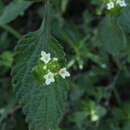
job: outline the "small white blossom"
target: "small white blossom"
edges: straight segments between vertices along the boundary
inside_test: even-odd
[[[45,75],[44,76],[46,85],[48,85],[52,83],[53,82],[55,82],[54,75],[52,72],[49,72]]]
[[[118,4],[122,7],[126,7],[127,5],[125,1],[126,0],[117,0],[117,4]]]
[[[65,79],[65,77],[69,77],[70,75],[70,73],[68,72],[66,68],[61,68],[63,69],[60,69],[59,73],[62,78]]]
[[[46,65],[51,59],[51,58],[50,55],[51,57],[50,53],[47,53],[43,51],[41,51],[41,56],[40,60],[44,62]]]
[[[107,9],[110,10],[113,8],[114,8],[114,2],[110,2],[108,3],[107,4]]]

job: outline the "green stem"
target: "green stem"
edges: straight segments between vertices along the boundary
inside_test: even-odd
[[[11,27],[12,26],[6,25],[0,25],[0,27],[7,31],[8,32],[13,35],[18,39],[19,39],[23,36]]]
[[[121,105],[121,101],[122,103],[120,96],[116,90],[116,87],[115,89],[114,87],[113,92],[117,101],[119,105]]]
[[[43,20],[41,25],[41,29],[45,28],[44,32],[45,32],[46,28],[48,32],[48,27],[50,24],[50,5],[49,0],[48,0],[45,5],[43,11],[44,11],[43,15],[44,13]]]

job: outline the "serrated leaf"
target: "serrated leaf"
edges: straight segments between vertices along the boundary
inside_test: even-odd
[[[48,86],[44,86],[44,85],[38,83],[34,78],[32,74],[32,69],[38,62],[39,57],[42,50],[43,50],[52,54],[51,55],[59,58],[59,60],[63,61],[64,59],[64,53],[57,40],[56,41],[53,37],[49,37],[43,31],[39,30],[39,31],[27,34],[21,39],[15,51],[15,55],[14,59],[15,61],[12,72],[14,89],[16,93],[17,97],[19,101],[23,106],[23,109],[27,117],[27,121],[29,122],[30,129],[32,128],[35,130],[47,130],[50,128],[55,128],[58,123],[60,120],[65,109],[65,104],[67,93],[67,83],[65,80],[59,79],[52,85]]]
[[[19,0],[12,2],[7,6],[6,7],[0,17],[0,25],[4,24],[8,24],[10,22],[14,20],[19,16],[23,14],[24,12],[32,3],[30,2]]]
[[[126,32],[130,32],[130,5],[128,4],[127,3],[127,7],[123,8],[121,14],[119,18],[119,22],[122,27],[123,27]],[[129,3],[129,1],[126,2]]]
[[[122,51],[124,51],[125,47],[126,49],[126,44],[125,37],[124,33],[122,29],[119,25],[116,19],[117,18],[111,17],[106,17],[101,23],[99,27],[97,38],[100,41],[98,41],[101,46],[105,51],[114,56],[119,56]]]

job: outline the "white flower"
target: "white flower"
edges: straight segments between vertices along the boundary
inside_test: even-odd
[[[63,68],[61,69],[60,69],[59,73],[61,77],[65,79],[65,77],[69,77],[70,75],[70,73],[65,69],[67,68]]]
[[[41,56],[40,60],[44,62],[46,64],[51,60],[50,53],[47,53],[43,51],[41,51]]]
[[[117,0],[117,4],[118,4],[122,7],[126,7],[127,5],[125,1],[126,0]]]
[[[55,82],[54,75],[52,72],[48,72],[45,76],[44,74],[45,82],[47,85],[48,85],[52,83],[53,82]]]
[[[114,8],[114,2],[110,2],[108,3],[107,4],[107,9],[110,10],[113,8]]]

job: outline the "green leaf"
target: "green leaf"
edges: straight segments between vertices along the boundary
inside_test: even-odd
[[[1,55],[0,56],[0,65],[7,66],[7,67],[11,67],[13,59],[13,55],[12,52],[8,51],[6,51]]]
[[[102,106],[101,107],[100,105],[96,107],[96,111],[98,116],[101,117],[102,117],[107,113],[106,109]]]
[[[66,10],[68,2],[70,1],[68,0],[62,0],[61,7],[62,12],[64,12]]]
[[[81,129],[87,116],[86,111],[77,111],[79,112],[75,112],[71,118],[72,121],[76,123],[77,126]]]
[[[64,13],[67,7],[67,5],[69,1],[70,0],[50,0],[52,4],[53,8],[53,10],[54,8],[56,12],[54,13],[62,13],[60,14]]]
[[[5,24],[7,24],[12,21],[16,19],[18,16],[23,15],[24,11],[32,4],[31,2],[21,1],[22,0],[18,0],[13,2],[12,2],[7,6],[6,7],[0,17],[0,25]]]
[[[0,0],[0,16],[4,8],[4,4],[2,0]]]
[[[122,9],[121,16],[120,14],[119,21],[120,25],[123,27],[126,32],[130,32],[130,6],[128,3],[128,6]],[[129,3],[129,2],[130,1],[126,2]]]
[[[41,29],[37,31],[26,35],[22,38],[16,48],[15,53],[14,60],[15,60],[12,72],[13,80],[13,84],[16,95],[19,101],[23,106],[23,109],[27,117],[27,121],[29,122],[29,127],[34,129],[35,130],[49,130],[47,129],[52,128],[54,129],[59,122],[65,109],[67,93],[67,88],[68,84],[66,80],[58,79],[56,81],[53,85],[47,86],[45,86],[37,82],[33,76],[32,72],[32,68],[37,64],[42,50],[51,53],[52,57],[54,56],[58,58],[60,61],[64,61],[65,59],[64,57],[65,55],[62,49],[57,40],[52,37],[48,37],[48,36],[44,28],[44,33]]]
[[[126,42],[125,35],[123,31],[116,18],[114,17],[106,17],[101,23],[98,30],[97,38],[101,48],[110,54],[114,56],[119,56],[122,51],[124,51],[124,50],[126,47]]]
[[[130,130],[130,124],[129,124],[125,126],[124,130]]]

